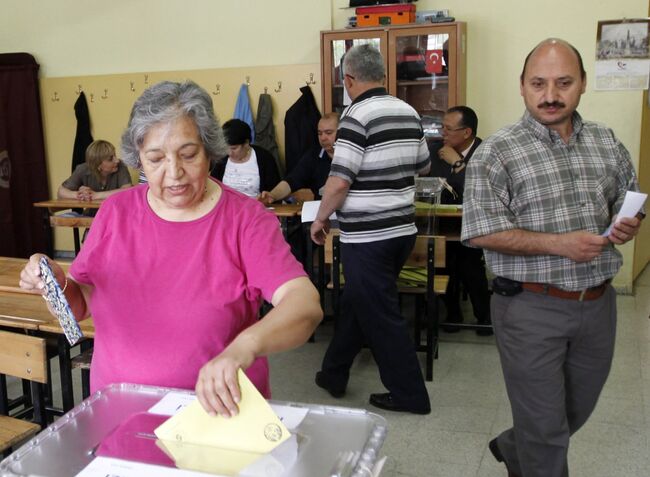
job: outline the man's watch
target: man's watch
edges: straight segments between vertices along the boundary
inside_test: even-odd
[[[461,159],[457,161],[452,165],[453,170],[454,169],[461,167],[464,163],[464,159]]]

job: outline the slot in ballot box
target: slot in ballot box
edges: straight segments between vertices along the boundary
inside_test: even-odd
[[[273,401],[269,402],[293,436],[267,454],[253,458],[245,453],[237,455],[214,448],[158,441],[151,430],[180,408],[193,400],[194,396],[191,391],[130,384],[114,384],[92,395],[22,446],[0,463],[0,477],[34,476],[47,477],[95,476],[130,477],[162,476],[183,477],[209,475],[251,477],[367,477],[379,475],[378,456],[387,432],[386,420],[380,416],[362,409]],[[246,462],[243,469],[233,470],[237,462]],[[199,465],[188,466],[188,461]]]

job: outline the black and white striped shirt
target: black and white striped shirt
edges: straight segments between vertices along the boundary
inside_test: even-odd
[[[358,243],[378,241],[417,233],[414,223],[414,175],[429,166],[429,152],[424,138],[419,116],[413,108],[402,100],[389,95],[384,88],[374,88],[360,95],[343,113],[340,121],[330,175],[342,178],[351,184],[346,200],[337,212],[341,230],[341,242]]]

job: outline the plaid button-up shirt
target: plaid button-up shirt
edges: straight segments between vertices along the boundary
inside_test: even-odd
[[[573,117],[573,132],[567,145],[562,141],[559,134],[536,121],[527,111],[518,122],[499,131],[485,141],[475,153],[467,167],[463,210],[462,241],[466,246],[471,238],[515,229],[558,234],[582,230],[602,235],[620,208],[627,190],[638,191],[638,183],[628,151],[616,138],[611,130],[599,124],[584,121],[576,111]],[[585,263],[578,263],[563,256],[551,255],[510,255],[485,249],[486,262],[493,274],[524,282],[534,282],[550,284],[568,290],[579,290],[598,285],[616,275],[622,263],[621,253],[610,243],[597,258]]]

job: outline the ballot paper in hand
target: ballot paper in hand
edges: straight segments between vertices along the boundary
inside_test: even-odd
[[[602,235],[604,237],[608,237],[614,224],[624,217],[634,217],[642,208],[647,198],[647,194],[631,191],[627,191],[622,205],[616,218],[616,221],[612,223]]]
[[[243,372],[239,369],[238,377],[241,394],[241,400],[239,404],[239,414],[233,417],[211,416],[205,411],[197,400],[189,405],[166,421],[154,431],[155,435],[163,441],[182,442],[190,444],[261,454],[267,453],[289,438],[290,434],[286,427],[273,411],[267,402]]]

